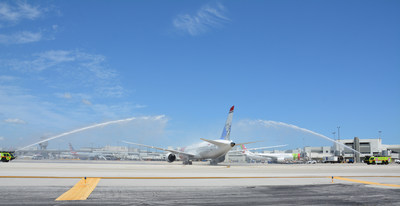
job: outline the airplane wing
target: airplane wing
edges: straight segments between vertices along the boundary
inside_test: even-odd
[[[253,141],[255,142],[250,142],[240,143],[236,143],[235,147],[236,146],[241,146],[242,145],[255,143],[260,142],[264,142],[262,141]]]
[[[244,150],[232,150],[227,153],[241,153],[242,154]]]
[[[275,160],[279,158],[276,156],[272,156],[266,153],[260,153],[262,154],[257,154],[257,156],[269,158]]]
[[[252,148],[247,148],[247,150],[252,150],[267,149],[271,148],[284,147],[288,145],[286,144],[287,145],[282,145],[270,146],[266,147]]]
[[[154,149],[170,152],[176,154],[180,154],[185,155],[191,157],[195,156],[194,155],[189,153],[181,152],[183,151],[173,150],[167,149],[151,146],[135,143],[126,141],[125,141],[121,141],[128,144],[129,144],[141,146],[149,148]]]

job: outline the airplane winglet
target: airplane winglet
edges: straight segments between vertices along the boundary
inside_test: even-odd
[[[234,110],[234,104],[230,109],[229,113],[230,112],[233,112]]]

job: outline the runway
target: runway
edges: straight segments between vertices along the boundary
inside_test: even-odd
[[[185,166],[178,163],[169,164],[164,162],[60,161],[17,161],[7,163],[0,163],[0,186],[7,189],[2,191],[2,199],[0,205],[58,205],[62,204],[93,205],[186,205],[242,205],[250,203],[254,205],[277,204],[289,205],[350,204],[375,204],[400,205],[400,165],[395,164],[385,165],[340,164],[292,165],[224,164],[217,166],[210,166],[206,163],[200,162]],[[86,188],[93,187],[89,193],[86,200],[56,200],[68,191],[72,191],[70,197],[84,193]],[[84,184],[82,177],[87,177],[87,181],[97,178],[97,184],[93,186],[89,183]]]

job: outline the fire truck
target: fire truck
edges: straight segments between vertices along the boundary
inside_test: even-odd
[[[0,160],[3,162],[8,162],[14,160],[16,158],[13,151],[0,151]]]
[[[385,156],[365,156],[364,163],[371,164],[389,164],[391,161],[391,157]]]

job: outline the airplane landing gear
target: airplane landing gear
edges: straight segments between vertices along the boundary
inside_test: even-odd
[[[210,165],[217,165],[218,162],[214,160],[211,160],[210,163]]]
[[[183,161],[183,164],[186,165],[192,165],[192,161],[188,160],[189,161]]]

